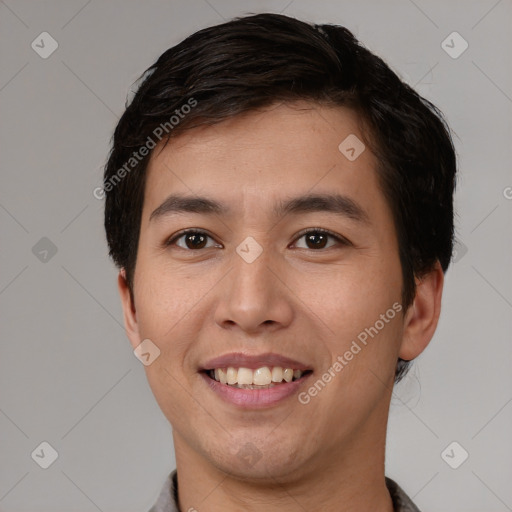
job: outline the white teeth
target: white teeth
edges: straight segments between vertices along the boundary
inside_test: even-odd
[[[253,380],[252,384],[259,385],[269,385],[272,381],[270,369],[267,367],[263,367],[258,369],[253,372],[253,376],[252,378]]]
[[[238,373],[236,369],[232,367],[228,367],[227,370],[227,384],[232,384],[230,385],[237,383],[237,373]]]
[[[272,372],[272,382],[282,382],[283,378],[283,369],[280,367],[273,367]]]
[[[237,368],[233,367],[221,368],[217,368],[210,372],[210,375],[223,384],[233,385],[239,387],[254,387],[261,386],[266,388],[273,387],[276,383],[287,382],[291,382],[300,378],[304,372],[300,370],[288,368],[264,366],[255,370],[243,367]]]
[[[241,385],[246,384],[251,385],[249,384],[253,384],[253,371],[247,368],[239,368],[238,371],[237,379],[237,383]]]

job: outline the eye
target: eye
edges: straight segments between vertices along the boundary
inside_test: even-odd
[[[330,248],[337,243],[346,246],[352,245],[350,241],[343,237],[323,228],[314,228],[302,232],[296,239],[296,241],[304,237],[306,246],[298,248],[312,249],[316,250]],[[215,244],[208,245],[208,239],[214,240],[206,231],[190,229],[178,233],[174,235],[168,240],[164,244],[168,246],[176,245],[185,250],[197,250],[214,247],[223,247],[219,244]],[[327,244],[329,238],[336,242],[327,247]]]
[[[312,249],[316,249],[314,250],[329,248],[337,244],[335,243],[328,247],[326,247],[329,238],[334,239],[338,244],[347,246],[348,245],[352,245],[347,239],[328,230],[321,228],[316,228],[314,229],[310,229],[300,234],[296,240],[305,239],[306,247],[300,247],[298,248]]]
[[[186,250],[197,250],[211,247],[215,245],[207,246],[207,240],[209,239],[214,240],[206,232],[199,230],[187,230],[178,233],[165,242],[165,246],[177,245],[179,247]],[[182,244],[178,243],[182,239]]]

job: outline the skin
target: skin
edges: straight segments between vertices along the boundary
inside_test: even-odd
[[[337,148],[350,133],[363,140],[355,111],[302,102],[275,106],[187,132],[154,151],[149,163],[134,281],[134,304],[130,299],[123,268],[117,278],[127,334],[134,349],[147,337],[158,346],[162,354],[144,370],[157,401],[172,426],[178,473],[180,510],[237,511],[269,510],[283,512],[308,510],[343,511],[392,511],[392,503],[383,478],[386,430],[397,357],[412,360],[426,348],[435,331],[440,311],[444,275],[439,266],[418,281],[415,302],[389,322],[307,405],[300,404],[296,395],[266,409],[244,411],[221,400],[205,383],[197,370],[207,359],[237,351],[253,354],[276,352],[310,365],[315,370],[309,382],[315,382],[367,327],[373,326],[384,312],[401,301],[402,279],[396,234],[391,212],[378,183],[375,158],[368,148],[352,163]],[[335,192],[350,197],[366,212],[369,222],[363,223],[332,212],[314,212],[274,217],[272,209],[276,201],[305,194]],[[150,221],[150,214],[172,193],[204,196],[226,203],[233,209],[232,215],[173,214]],[[348,246],[328,237],[325,248],[316,248],[298,233],[305,229],[325,228],[351,241]],[[173,246],[164,246],[170,236],[189,227],[208,232],[207,248],[197,249],[183,237]],[[264,250],[250,265],[237,254],[236,247],[250,235]],[[240,455],[250,442],[257,448],[260,459],[249,467]]]

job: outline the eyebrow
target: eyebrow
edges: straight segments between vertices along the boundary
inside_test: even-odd
[[[337,194],[308,194],[306,195],[280,201],[273,207],[273,214],[278,217],[290,214],[296,214],[316,212],[331,212],[361,223],[370,224],[370,218],[364,209],[349,197]],[[171,214],[190,213],[213,215],[229,215],[233,212],[227,205],[205,197],[200,197],[177,195],[169,195],[164,202],[151,213],[149,221],[155,220]]]

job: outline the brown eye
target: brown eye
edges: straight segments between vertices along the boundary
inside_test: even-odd
[[[210,247],[213,245],[207,246],[208,239],[212,239],[208,234],[202,231],[196,230],[189,230],[180,233],[174,236],[169,240],[167,241],[165,245],[168,246],[176,245],[181,248],[187,250],[198,250]]]
[[[206,244],[207,237],[202,234],[192,233],[184,235],[185,246],[190,249],[199,249],[203,248]]]
[[[308,247],[316,249],[319,248],[324,248],[327,243],[328,236],[323,233],[312,233],[314,234],[309,234],[305,235],[306,243],[310,246]]]
[[[296,240],[305,239],[305,246],[299,247],[301,248],[317,250],[329,248],[336,245],[351,245],[349,241],[339,235],[337,235],[327,230],[321,229],[310,229],[310,230],[302,233]],[[328,246],[327,246],[329,239],[336,241]]]

